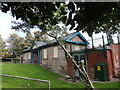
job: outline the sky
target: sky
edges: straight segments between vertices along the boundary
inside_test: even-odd
[[[17,19],[13,18],[8,12],[7,14],[0,11],[0,35],[2,35],[2,37],[5,41],[9,36],[9,35],[13,33],[17,33],[18,35],[22,37],[23,36],[25,36],[25,33],[14,31],[16,30],[11,29],[12,24],[11,21],[14,21]],[[20,21],[20,20],[16,20],[18,21]]]
[[[10,34],[15,33],[17,33],[19,36],[24,37],[25,35],[25,33],[16,31],[10,28],[12,27],[10,26],[14,25],[10,22],[13,21],[20,21],[22,20],[17,20],[10,15],[10,12],[7,13],[7,14],[0,11],[0,34],[4,40],[8,39]],[[106,38],[106,34],[105,33],[101,33],[97,34],[94,33],[93,35],[93,39],[96,39],[94,41],[94,45],[97,46],[99,46],[101,44],[102,46],[102,36],[103,34]],[[92,43],[91,45],[91,39],[88,35],[87,33],[83,33],[81,32],[83,36],[87,39],[90,44],[91,47]],[[118,35],[113,35],[115,36],[114,41],[117,42],[117,41],[116,38],[117,40],[116,36]],[[33,32],[37,30],[34,29],[30,31],[32,31]],[[105,37],[105,41],[107,44],[107,40]],[[71,31],[69,32],[75,32],[73,31],[75,30]]]

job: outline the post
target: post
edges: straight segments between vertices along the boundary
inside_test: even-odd
[[[30,80],[35,81],[44,82],[48,83],[48,89],[50,90],[50,81],[48,80],[34,79],[32,78],[27,78],[23,77],[15,76],[8,75],[0,74],[0,76],[2,76],[14,78],[22,79],[26,80]]]
[[[92,49],[94,49],[94,45],[93,36],[91,37],[92,39]]]
[[[50,90],[50,80],[48,83],[48,89]]]
[[[102,35],[103,47],[104,56],[106,59],[107,56],[106,55],[105,44],[104,40],[104,36]]]
[[[21,56],[20,59],[20,64],[23,64],[23,56]]]
[[[119,36],[117,36],[118,42],[118,44],[120,44],[120,40]]]
[[[104,36],[102,35],[103,47],[104,50],[105,48]]]

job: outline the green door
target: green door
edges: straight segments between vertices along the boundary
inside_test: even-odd
[[[107,75],[106,64],[104,63],[96,63],[94,66],[94,68],[95,78],[100,81],[107,81]]]

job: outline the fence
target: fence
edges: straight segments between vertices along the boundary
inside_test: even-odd
[[[16,63],[21,60],[19,59],[21,58],[1,58],[2,62],[5,61],[10,61]]]
[[[44,82],[48,83],[48,90],[50,90],[50,82],[51,81],[47,80],[35,79],[22,77],[14,76],[8,75],[0,74],[0,76],[2,76],[14,78],[22,79],[26,80],[30,80],[35,81]]]
[[[105,46],[107,44],[109,43],[107,37],[108,36],[104,36],[102,35],[98,37],[94,37],[93,35],[93,37],[88,39],[89,44],[90,42],[89,46],[90,48],[95,47],[103,46],[103,42]],[[113,42],[116,44],[120,43],[119,37],[116,35],[112,35]]]

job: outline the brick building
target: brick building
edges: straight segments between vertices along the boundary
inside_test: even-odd
[[[92,78],[95,80],[99,79],[97,80],[104,81],[111,80],[115,77],[120,78],[120,44],[113,44],[101,46],[100,48],[88,49],[85,47],[89,44],[88,41],[79,33],[81,32],[76,32],[78,33],[73,33],[62,38],[66,43],[65,42],[65,47],[74,58],[78,65],[84,65],[84,66],[90,77],[91,78]],[[58,43],[54,40],[52,40],[51,43],[47,44],[44,42],[37,42],[37,43],[32,45],[31,48],[27,49],[28,50],[23,51],[22,55],[24,59],[23,58],[23,63],[36,63],[48,68],[49,69],[56,73],[62,74],[66,74],[72,77],[72,78],[77,77],[79,77],[79,73],[78,71],[71,61],[69,57],[66,56],[66,55]]]
[[[55,41],[57,40],[52,40],[51,43],[47,44],[43,42],[39,42],[31,46],[32,47],[28,49],[23,51],[22,53],[23,59],[23,63],[36,63],[48,68],[54,72],[56,73],[63,74],[71,74],[68,72],[71,72],[69,68],[71,67],[72,68],[69,64],[68,58],[65,53],[62,49],[60,45]],[[82,35],[80,32],[74,33],[73,33],[64,37],[62,37],[63,41],[67,42],[65,44],[66,49],[70,52],[76,51],[80,51],[84,52],[84,51],[86,47],[89,43],[88,42]],[[72,77],[74,77],[74,75],[69,75]],[[83,53],[83,54],[85,58],[85,53]],[[77,73],[77,71],[74,72]]]
[[[74,58],[76,61],[77,59],[77,64],[81,64],[78,62],[82,59],[86,60],[85,61],[84,64],[85,62],[85,67],[87,72],[91,79],[95,80],[106,81],[112,80],[114,78],[120,78],[120,44],[110,44],[110,46],[108,46],[106,45],[103,49],[103,47],[91,49],[86,49],[83,51],[74,51],[70,52]],[[72,77],[78,77],[79,75],[78,70],[76,70],[72,62],[69,59],[71,58],[67,58],[68,69],[67,70],[68,74]]]

